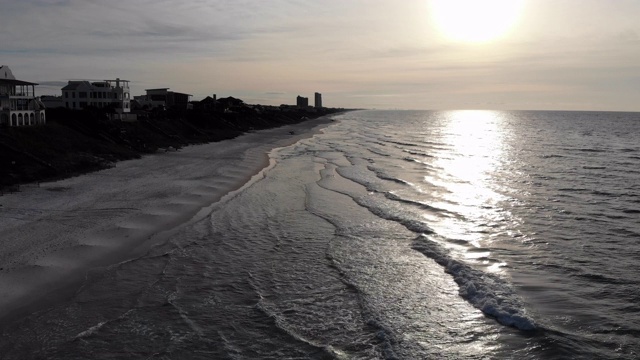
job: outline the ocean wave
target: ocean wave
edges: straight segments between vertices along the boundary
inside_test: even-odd
[[[621,210],[623,213],[630,214],[638,214],[640,213],[640,209],[623,209]]]
[[[385,153],[381,151],[376,149],[368,148],[367,150],[372,153],[381,156],[386,157],[390,157],[391,155],[387,153]]]
[[[526,331],[532,331],[537,329],[536,322],[526,314],[523,300],[516,294],[511,285],[496,275],[485,273],[450,257],[447,250],[422,234],[414,242],[413,248],[432,259],[445,268],[445,271],[451,275],[459,286],[459,294],[471,304],[484,313],[494,318],[501,324]]]
[[[404,149],[403,152],[410,153],[408,154],[419,156],[431,158],[434,158],[434,156],[426,153],[424,152],[412,150],[408,150]]]
[[[608,151],[603,149],[587,148],[582,148],[578,149],[574,149],[581,152],[588,152],[601,153],[606,152]],[[568,150],[575,150],[573,149],[565,149]]]
[[[343,271],[339,261],[332,256],[330,251],[328,251],[325,256],[329,262],[330,266],[340,274],[340,280],[350,289],[356,292],[360,299],[360,305],[363,317],[367,326],[371,327],[375,332],[375,338],[380,346],[385,359],[396,359],[398,358],[394,350],[394,345],[397,344],[397,340],[394,335],[393,331],[388,328],[383,322],[379,320],[369,303],[365,301],[361,290],[350,278],[347,273]]]
[[[391,181],[399,184],[412,186],[410,185],[413,185],[409,182],[389,175],[371,166],[367,166],[369,170],[375,173],[376,177],[380,178],[379,179]]]
[[[419,220],[407,218],[402,216],[402,214],[394,214],[380,207],[371,204],[361,198],[354,198],[354,200],[357,204],[366,208],[372,213],[377,216],[383,219],[393,221],[399,223],[409,230],[419,234],[431,234],[435,232],[431,229],[425,222]]]
[[[281,332],[295,341],[302,343],[314,350],[315,354],[319,355],[323,358],[340,359],[346,358],[346,355],[341,351],[328,344],[319,344],[312,340],[306,338],[292,329],[287,324],[286,319],[273,310],[272,311],[261,296],[259,302],[255,304],[254,309],[266,316],[271,322],[269,325],[273,328],[272,332]]]
[[[403,198],[391,192],[386,192],[385,196],[387,199],[400,202],[419,207],[420,209],[430,211],[441,214],[444,214],[448,216],[459,218],[464,218],[462,215],[440,208],[418,201]]]
[[[420,146],[420,145],[412,143],[391,140],[385,139],[384,141],[388,143],[394,144],[396,145],[412,147],[416,147]]]
[[[424,165],[429,165],[424,162],[414,158],[410,157],[404,157],[403,160],[409,162],[416,163]]]
[[[569,192],[585,192],[589,190],[585,188],[579,188],[575,187],[577,188],[559,188],[558,191]]]
[[[74,340],[84,338],[92,335],[95,333],[106,324],[107,324],[107,321],[103,321],[105,322],[100,322],[97,324],[77,334],[74,338]]]
[[[248,282],[258,298],[258,302],[252,307],[266,317],[268,322],[266,325],[271,328],[270,333],[279,333],[295,341],[303,344],[307,346],[318,355],[322,358],[341,359],[345,358],[345,354],[341,351],[328,344],[322,344],[307,338],[293,329],[288,323],[286,317],[279,313],[275,308],[263,295],[257,285],[257,281],[251,272],[248,272]]]
[[[591,194],[596,195],[600,195],[610,197],[618,196],[617,195],[611,192],[604,191],[600,190],[593,190],[592,189]]]

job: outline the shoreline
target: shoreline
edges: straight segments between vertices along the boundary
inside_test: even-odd
[[[111,168],[51,182],[42,183],[37,187],[25,186],[23,191],[0,196],[0,246],[5,250],[0,256],[0,315],[4,328],[27,313],[44,308],[67,298],[78,288],[88,273],[143,255],[154,246],[162,243],[172,233],[205,217],[218,204],[259,178],[270,165],[269,153],[275,149],[288,146],[316,134],[323,128],[330,125],[336,113],[299,123],[263,130],[249,132],[229,140],[185,147],[177,151],[147,155],[139,159],[121,161]]]
[[[196,144],[204,144],[232,139],[250,132],[296,124],[306,120],[351,111],[347,109],[325,108],[313,111],[308,109],[276,110],[242,106],[229,113],[202,109],[182,113],[173,111],[142,112],[138,121],[111,121],[105,119],[106,113],[97,109],[75,110],[59,109],[49,109],[47,125],[41,126],[2,127],[0,134],[0,194],[18,192],[21,186],[59,180],[110,168],[121,162],[160,152],[167,152]]]

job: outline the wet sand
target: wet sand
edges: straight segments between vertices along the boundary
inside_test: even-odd
[[[141,159],[120,162],[113,168],[60,181],[24,186],[21,192],[0,196],[0,323],[5,323],[27,312],[46,307],[74,291],[89,271],[138,257],[183,226],[201,218],[252,179],[261,178],[261,171],[269,165],[268,153],[273,149],[290,145],[303,138],[311,136],[329,123],[331,119],[324,117],[297,124],[245,134],[235,139],[146,156]]]

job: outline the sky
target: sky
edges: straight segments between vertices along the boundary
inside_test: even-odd
[[[519,0],[517,9],[503,12],[504,0],[444,0],[457,4],[444,10],[437,0],[48,0],[0,0],[0,64],[8,65],[17,79],[39,83],[35,91],[40,95],[57,95],[68,80],[101,80],[118,78],[130,80],[132,96],[144,94],[145,89],[167,87],[174,91],[189,93],[195,101],[211,95],[239,97],[249,104],[295,104],[296,95],[307,96],[312,104],[314,91],[322,93],[325,107],[396,109],[601,110],[640,112],[640,0]],[[505,27],[487,39],[471,39],[491,26],[504,23]]]

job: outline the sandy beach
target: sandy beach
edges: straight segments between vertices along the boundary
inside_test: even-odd
[[[25,185],[20,192],[0,196],[0,318],[3,322],[48,305],[75,290],[89,270],[102,268],[139,256],[184,225],[202,218],[218,202],[255,178],[259,178],[261,171],[269,166],[268,154],[272,149],[290,145],[303,138],[310,136],[330,122],[330,118],[321,118],[294,125],[248,133],[232,140],[193,146],[174,151],[159,153],[136,160],[120,162],[113,168],[55,182]]]

